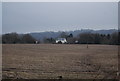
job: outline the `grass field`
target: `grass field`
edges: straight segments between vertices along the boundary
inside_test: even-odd
[[[68,44],[3,44],[3,48],[2,52],[3,66],[2,64],[3,71],[2,69],[3,75],[2,73],[3,78],[14,78],[33,79],[56,79],[60,77],[58,76],[62,76],[65,79],[104,79],[102,78],[108,79],[115,78],[118,70],[118,46],[108,45],[89,45],[88,49],[86,45]]]

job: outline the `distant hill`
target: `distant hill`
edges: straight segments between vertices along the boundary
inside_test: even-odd
[[[80,30],[70,31],[66,31],[67,35],[68,34],[72,33],[74,37],[75,36],[76,36],[80,34],[81,33],[87,33],[85,32],[93,33],[106,34],[110,34],[114,32],[115,32],[119,31],[115,29],[103,30],[94,30],[86,29],[82,29]],[[60,36],[60,34],[64,31],[54,32],[50,32],[52,31],[48,32],[39,32],[35,33],[37,32],[31,33],[29,33],[31,36],[38,40],[43,40],[45,38],[52,38],[50,37],[55,38],[56,38]]]

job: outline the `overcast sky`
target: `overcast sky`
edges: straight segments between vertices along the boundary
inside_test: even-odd
[[[2,3],[0,1],[0,34],[2,34]]]
[[[117,29],[118,27],[118,7],[117,2],[95,2],[55,2],[15,2],[3,2],[2,5],[2,21],[3,33],[14,32],[21,33],[34,32],[53,31],[66,31],[84,29],[96,29],[94,30],[103,29]]]

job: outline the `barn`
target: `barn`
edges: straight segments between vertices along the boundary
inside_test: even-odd
[[[67,41],[66,38],[58,38],[56,41],[56,43],[64,44],[68,42]]]

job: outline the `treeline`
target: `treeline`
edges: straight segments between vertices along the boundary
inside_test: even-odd
[[[74,37],[72,33],[70,34],[68,34],[64,32],[62,32],[58,38],[66,38],[66,39],[69,45],[70,44],[105,44],[116,45],[120,44],[119,41],[120,38],[118,37],[120,33],[119,34],[116,32],[111,34],[107,34],[91,33],[82,33],[80,34],[76,37]],[[55,42],[57,38],[44,38],[42,41],[44,42],[39,42],[42,40],[37,40],[34,38],[29,34],[21,34],[13,33],[9,33],[7,34],[3,34],[2,37],[2,43],[5,44],[17,44],[21,43],[24,44],[29,43],[27,44],[42,43],[55,43]]]
[[[110,34],[106,34],[92,33],[82,33],[80,34],[76,37],[74,37],[72,33],[70,34],[68,34],[64,32],[60,34],[62,35],[58,36],[62,38],[66,38],[66,39],[69,45],[70,44],[105,44],[114,45],[118,45],[119,44],[118,33],[117,32]],[[44,41],[44,43],[55,43],[55,39],[53,38],[45,38]]]
[[[101,34],[95,33],[97,34],[89,33],[83,33],[78,36],[78,39],[79,43],[84,44],[105,44],[118,45],[119,44],[118,39],[118,34],[116,31],[115,33],[109,34]]]
[[[15,33],[10,33],[2,35],[2,43],[5,44],[11,44],[24,43],[22,44],[27,43],[32,43],[30,44],[35,43],[36,40],[30,35],[28,34],[22,34],[22,35]]]

